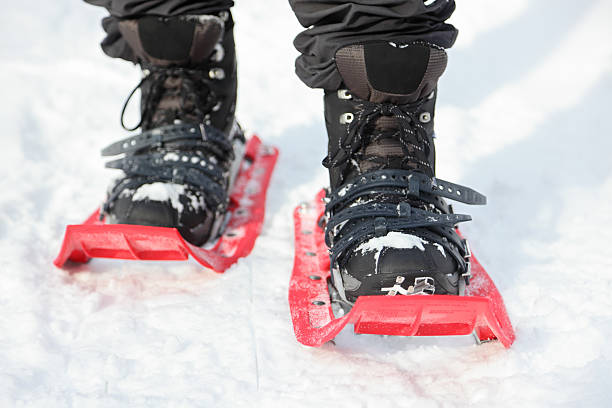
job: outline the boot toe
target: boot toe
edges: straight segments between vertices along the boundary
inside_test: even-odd
[[[458,265],[450,255],[445,253],[442,247],[417,237],[421,240],[422,245],[409,247],[379,246],[373,251],[354,251],[347,262],[342,275],[345,292],[348,297],[354,298],[365,295],[384,295],[389,292],[382,289],[394,286],[398,277],[405,278],[402,286],[406,289],[411,285],[415,285],[415,279],[424,277],[433,278],[436,294],[458,294]]]
[[[194,191],[183,189],[175,199],[157,200],[153,198],[139,198],[134,194],[124,194],[116,200],[108,213],[108,222],[114,224],[127,224],[162,227],[177,228],[183,238],[195,245],[199,246],[205,243],[210,237],[214,218],[212,212],[206,208],[201,195]]]
[[[177,225],[177,212],[168,202],[152,201],[153,200],[132,201],[128,198],[122,198],[117,200],[111,212],[109,212],[109,222],[115,224],[126,224],[165,227],[173,227]]]

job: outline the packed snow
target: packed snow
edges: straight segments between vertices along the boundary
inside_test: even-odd
[[[436,247],[441,254],[445,257],[446,257],[446,254],[444,249],[441,245],[437,243],[433,243],[434,247]]]
[[[415,235],[392,231],[381,237],[374,237],[358,246],[357,251],[363,253],[374,252],[372,251],[380,252],[385,247],[410,249],[415,247],[422,251],[425,250],[424,245],[429,243],[429,242]]]
[[[328,180],[321,163],[326,147],[321,91],[306,89],[293,74],[293,37],[300,29],[285,0],[238,1],[235,10],[240,77],[239,119],[282,152],[268,194],[265,225],[252,253],[222,275],[207,271],[194,262],[163,263],[98,260],[60,270],[52,265],[66,224],[80,222],[101,203],[112,172],[104,168],[99,149],[126,136],[119,126],[120,107],[141,76],[134,65],[105,57],[100,50],[102,9],[68,0],[46,2],[9,2],[0,17],[0,76],[3,80],[0,119],[3,137],[0,192],[0,406],[74,407],[238,407],[242,406],[339,407],[609,407],[612,403],[612,261],[610,257],[612,185],[610,99],[612,95],[612,3],[608,0],[584,2],[460,0],[453,21],[462,30],[440,84],[436,115],[438,176],[483,191],[490,201],[486,207],[455,206],[455,211],[473,214],[474,221],[462,227],[473,249],[502,292],[518,338],[510,350],[494,342],[477,347],[471,337],[413,338],[355,335],[348,329],[322,348],[306,348],[295,341],[287,301],[288,283],[293,261],[292,208],[301,201],[311,198]],[[138,115],[136,103],[128,113],[135,124]]]

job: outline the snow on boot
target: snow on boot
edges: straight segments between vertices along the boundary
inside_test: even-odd
[[[433,121],[438,79],[445,69],[447,61],[446,51],[432,44],[420,42],[400,44],[379,41],[343,47],[336,54],[336,63],[346,89],[325,92],[325,117],[329,140],[329,153],[323,164],[330,170],[330,190],[327,195],[325,240],[330,250],[333,284],[342,300],[351,303],[363,295],[426,294],[460,294],[469,275],[469,252],[466,242],[454,231],[457,223],[470,220],[470,216],[453,214],[443,197],[471,204],[485,204],[485,197],[468,188],[436,179]]]
[[[141,90],[141,121],[132,130],[141,127],[142,133],[114,143],[103,150],[103,156],[124,155],[118,159],[107,163],[107,167],[122,170],[121,176],[111,184],[102,210],[108,222],[116,224],[133,224],[177,228],[184,238],[195,245],[201,245],[217,237],[222,229],[228,204],[228,192],[238,171],[244,150],[244,136],[234,117],[236,101],[236,64],[233,33],[233,22],[229,11],[214,15],[163,17],[145,17],[133,20],[124,20],[119,23],[120,31],[137,56],[143,72],[143,78],[130,95],[123,108],[121,122],[124,127],[123,115],[129,101],[137,89]]]

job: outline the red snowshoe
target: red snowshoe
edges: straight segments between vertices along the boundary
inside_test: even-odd
[[[490,277],[475,257],[471,255],[471,266],[472,276],[464,296],[444,295],[382,296],[360,296],[348,313],[336,318],[334,314],[329,288],[330,270],[330,259],[324,239],[324,231],[318,223],[325,211],[323,200],[325,192],[321,191],[313,201],[299,206],[294,210],[295,234],[295,261],[289,289],[289,302],[296,339],[306,346],[319,346],[332,339],[349,323],[354,324],[355,333],[387,335],[419,336],[467,335],[473,333],[479,342],[483,342],[497,339],[506,347],[510,347],[516,337],[501,296]]]
[[[177,229],[172,228],[119,224],[106,224],[97,209],[83,224],[67,226],[60,252],[53,263],[60,268],[69,260],[75,262],[86,262],[93,258],[106,258],[140,260],[187,260],[190,254],[200,264],[221,274],[240,258],[246,256],[250,253],[261,230],[264,217],[266,192],[278,155],[278,149],[263,144],[257,136],[253,136],[248,142],[243,162],[231,193],[228,213],[230,217],[223,234],[215,242],[204,247],[195,246],[183,239]]]

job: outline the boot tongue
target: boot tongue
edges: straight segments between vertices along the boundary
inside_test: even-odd
[[[400,105],[413,103],[430,95],[435,89],[439,78],[445,70],[447,59],[445,51],[431,44],[416,42],[400,45],[388,42],[374,42],[370,43],[350,45],[338,50],[336,54],[336,65],[345,85],[354,96],[360,99],[376,103],[387,103]],[[389,135],[388,137],[380,137],[363,148],[364,157],[377,157],[378,161],[364,160],[359,162],[359,171],[365,172],[383,168],[402,168],[407,166],[420,170],[433,177],[433,165],[431,169],[416,163],[412,165],[403,162],[406,154],[404,149],[409,148],[416,155],[423,155],[410,146],[403,146],[399,140],[392,136],[399,126],[398,119],[393,116],[381,116],[376,120],[375,127],[371,131]],[[355,173],[347,177],[355,176],[359,173],[355,168]],[[428,163],[428,158],[424,156],[423,161]]]
[[[201,16],[181,16],[165,18],[152,16],[131,20],[122,20],[119,24],[119,30],[136,55],[142,63],[160,66],[196,66],[206,61],[213,53],[224,32],[224,23],[219,17],[209,15]]]
[[[444,71],[447,63],[447,56],[445,51],[434,45],[422,42],[414,42],[400,45],[390,42],[370,42],[372,43],[350,45],[339,49],[336,53],[336,66],[347,88],[358,98],[372,102],[381,103],[405,104],[414,102],[428,95],[435,89],[437,81]]]

